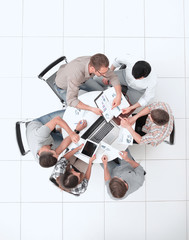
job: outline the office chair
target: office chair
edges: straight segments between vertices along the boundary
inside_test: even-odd
[[[66,65],[68,63],[66,58],[67,57],[63,56],[59,58],[46,67],[38,76],[38,78],[46,82],[57,96],[60,100],[63,105],[65,105],[65,103],[61,96],[57,90],[55,83],[55,80],[57,71],[54,73],[48,78],[47,79],[45,78],[44,77],[45,74],[54,67],[61,62],[63,62],[64,61]]]
[[[16,121],[16,136],[17,142],[20,152],[22,156],[26,155],[29,151],[30,152],[27,142],[26,135],[26,127],[29,122],[18,121],[17,123]]]

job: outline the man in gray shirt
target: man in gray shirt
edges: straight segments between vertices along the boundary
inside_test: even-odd
[[[122,160],[118,160],[119,164],[115,163],[114,161],[108,162],[108,158],[105,154],[102,158],[102,160],[104,167],[104,178],[106,182],[107,190],[112,199],[116,200],[116,199],[120,198],[124,199],[125,198],[130,194],[137,190],[137,189],[143,185],[145,172],[143,168],[138,163],[133,160],[131,155],[129,151],[128,150],[126,151],[122,151],[120,154]]]
[[[37,160],[42,167],[50,167],[56,164],[58,156],[62,151],[66,149],[71,142],[77,142],[79,139],[79,135],[77,133],[87,125],[86,121],[79,122],[76,127],[75,131],[72,131],[65,121],[62,118],[65,110],[61,110],[59,111],[53,112],[32,121],[27,125],[26,131],[26,135],[29,147],[36,160]],[[57,125],[65,130],[69,135],[68,137],[63,140],[62,133],[55,129]]]
[[[90,79],[91,84],[91,89],[85,89],[88,90],[100,90],[94,86],[95,80],[92,79],[95,75],[99,77],[102,76],[108,79],[113,87],[114,87],[116,92],[116,96],[112,104],[113,108],[121,104],[121,87],[118,78],[113,71],[109,70],[109,61],[107,57],[103,54],[96,54],[92,56],[87,56],[79,57],[67,64],[62,65],[58,71],[56,76],[55,81],[57,88],[57,90],[62,96],[69,106],[75,107],[77,108],[91,111],[98,115],[102,115],[102,111],[98,108],[92,107],[78,100],[78,92],[81,85]],[[89,82],[88,87],[90,86]]]

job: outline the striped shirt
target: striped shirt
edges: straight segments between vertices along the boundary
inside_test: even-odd
[[[152,146],[156,146],[158,145],[168,137],[171,133],[173,129],[173,124],[174,118],[172,114],[172,112],[169,105],[166,103],[160,102],[156,102],[158,103],[153,103],[147,106],[149,108],[150,112],[153,110],[157,109],[161,109],[165,111],[169,114],[169,122],[166,124],[162,126],[159,126],[155,124],[155,123],[151,121],[149,116],[148,116],[145,124],[142,129],[142,131],[146,133],[141,139],[141,143],[147,144],[151,144]]]

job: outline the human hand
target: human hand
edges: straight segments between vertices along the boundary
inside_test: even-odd
[[[130,106],[124,109],[122,109],[122,114],[126,114],[130,112],[132,109],[132,107]]]
[[[103,78],[102,81],[105,85],[109,85],[109,80],[107,78]]]
[[[128,120],[130,124],[131,125],[132,125],[136,122],[137,118],[135,117],[136,115],[132,117],[127,118],[129,119]]]
[[[127,130],[130,126],[131,128],[131,126],[127,118],[118,117],[121,119],[120,125],[123,127],[127,128]]]
[[[76,130],[80,131],[84,129],[87,125],[87,121],[86,120],[83,120],[79,121],[79,122],[76,127]]]
[[[71,134],[70,132],[70,137],[72,142],[77,143],[79,141],[80,137],[79,135],[74,132],[72,132]]]
[[[96,157],[95,153],[89,160],[89,163],[93,163],[93,162],[96,158]]]
[[[112,103],[112,109],[120,105],[121,103],[121,95],[119,96],[118,94],[114,99]]]
[[[82,144],[76,148],[78,149],[76,150],[81,150],[84,145],[84,143]]]
[[[105,155],[103,155],[101,159],[103,163],[104,166],[107,165],[108,159],[109,158]]]
[[[91,111],[97,115],[102,115],[102,113],[103,113],[101,109],[93,107],[92,106]]]
[[[119,154],[123,160],[124,159],[126,162],[128,159],[128,153],[125,151],[121,151]]]

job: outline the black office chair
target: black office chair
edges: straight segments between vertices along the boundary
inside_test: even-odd
[[[65,103],[61,96],[57,90],[55,83],[55,80],[57,71],[48,78],[46,79],[45,80],[44,76],[47,72],[61,62],[63,62],[64,60],[65,64],[69,63],[67,62],[67,58],[64,56],[63,56],[59,58],[46,67],[38,76],[38,78],[46,82],[57,96],[60,100],[63,105],[65,105]]]
[[[16,121],[16,136],[17,142],[21,155],[23,155],[23,156],[30,152],[27,142],[26,137],[26,127],[29,122],[18,121],[17,123]]]
[[[123,85],[121,85],[121,90],[124,96],[126,96],[126,95],[128,88],[127,86]],[[127,66],[124,64],[123,63],[119,69],[120,70],[125,69]]]

